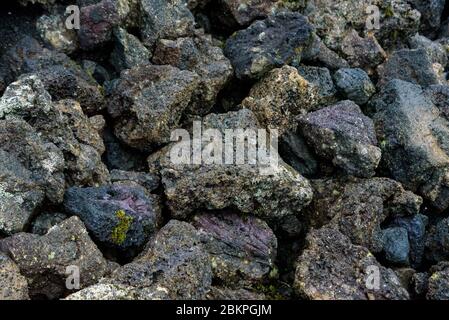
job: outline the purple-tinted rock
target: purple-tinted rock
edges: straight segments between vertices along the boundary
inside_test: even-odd
[[[263,280],[269,273],[274,266],[274,260],[276,256],[277,248],[277,241],[275,236],[272,231],[265,222],[254,217],[249,217],[243,218],[236,214],[231,214],[208,213],[197,215],[193,220],[193,224],[199,231],[200,238],[211,258],[212,269],[215,277],[219,279],[224,283],[233,284],[252,283]]]
[[[121,19],[118,6],[120,1],[114,0],[103,0],[97,3],[87,6],[81,8],[80,13],[80,28],[78,31],[78,35],[80,46],[83,50],[90,50],[102,45],[111,40],[113,28],[120,23]]]
[[[331,160],[334,165],[343,169],[347,174],[365,177],[373,176],[381,158],[381,154],[380,150],[377,146],[377,141],[372,120],[364,115],[358,106],[351,101],[342,101],[332,106],[324,108],[301,117],[299,121],[299,128],[311,147],[314,149],[317,154],[326,159]]]

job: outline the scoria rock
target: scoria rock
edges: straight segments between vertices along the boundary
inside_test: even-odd
[[[341,50],[346,59],[352,67],[364,69],[369,74],[373,74],[377,66],[384,62],[387,55],[376,39],[374,35],[368,35],[363,38],[359,36],[358,32],[352,29],[347,34],[342,41]]]
[[[334,165],[343,169],[347,174],[365,177],[373,176],[381,158],[381,154],[380,150],[377,146],[377,141],[372,120],[364,115],[358,106],[351,101],[347,100],[308,114],[299,118],[299,128],[311,147],[315,150],[317,154],[331,161]]]
[[[212,283],[212,275],[210,258],[200,241],[197,230],[190,224],[172,219],[168,224],[164,226],[150,242],[147,250],[137,259],[114,272],[110,281],[115,284],[131,287],[137,292],[142,299],[182,299],[186,300],[195,299],[204,299]]]
[[[409,300],[409,293],[402,287],[398,278],[394,271],[381,266],[366,248],[352,244],[350,239],[336,230],[328,228],[322,228],[318,230],[313,230],[307,235],[305,249],[298,259],[294,285],[297,292],[302,297],[313,300]],[[371,268],[376,268],[379,272],[381,279],[379,288],[369,288],[369,276]]]
[[[65,181],[63,171],[65,167],[65,163],[62,152],[53,144],[45,141],[31,126],[21,119],[8,119],[6,120],[0,120],[0,149],[7,154],[3,153],[2,160],[5,170],[4,174],[13,180],[6,179],[4,182],[11,187],[10,192],[14,191],[26,195],[28,191],[35,195],[28,200],[24,202],[17,199],[16,204],[29,209],[33,207],[31,198],[37,199],[33,189],[38,194],[43,191],[48,200],[53,204],[57,204],[61,202],[65,188]],[[15,180],[17,184],[11,183]]]
[[[419,11],[415,10],[404,0],[374,0],[369,3],[355,0],[309,0],[307,7],[304,13],[309,19],[312,24],[316,27],[318,35],[322,37],[325,44],[335,51],[341,49],[342,42],[347,32],[353,29],[367,33],[373,33],[385,48],[396,46],[402,39],[406,39],[410,35],[415,34],[418,30],[421,15]],[[376,11],[368,6],[376,6],[379,13],[380,28],[376,28],[375,24],[375,17]]]
[[[272,69],[283,65],[301,57],[301,51],[311,43],[313,27],[308,22],[306,18],[298,13],[282,12],[270,16],[266,19],[261,21],[257,21],[250,25],[247,29],[239,31],[228,39],[224,50],[225,54],[231,61],[235,70],[236,77],[240,79],[256,79]]]
[[[255,217],[251,217],[243,218],[233,213],[225,213],[221,214],[213,213],[207,213],[195,216],[193,220],[193,225],[198,229],[200,238],[206,250],[210,254],[213,274],[223,283],[240,286],[244,283],[252,284],[261,281],[266,278],[269,273],[274,266],[274,260],[276,256],[277,248],[277,240],[273,232],[265,222]]]
[[[147,64],[122,72],[121,76],[115,86],[110,97],[108,109],[109,113],[114,120],[115,133],[118,138],[129,146],[144,151],[150,151],[156,146],[169,142],[171,131],[177,129],[181,118],[199,84],[199,77],[195,73],[170,66],[159,66]]]
[[[85,6],[80,9],[80,28],[78,31],[78,35],[80,46],[83,50],[91,50],[103,45],[112,39],[113,28],[121,22],[123,18],[120,14],[123,9],[119,7],[122,5],[123,1],[117,0],[104,0],[91,5]]]
[[[97,282],[106,273],[107,264],[101,253],[89,237],[83,223],[75,216],[50,229],[47,234],[42,236],[26,233],[22,233],[0,240],[0,249],[6,252],[17,265],[22,275],[27,278],[31,298],[44,297],[51,299],[58,298],[67,293],[66,283],[68,267],[79,267],[80,281],[80,287],[84,288]]]
[[[242,106],[253,111],[260,124],[267,128],[278,130],[280,135],[289,130],[295,130],[297,126],[296,116],[304,114],[314,108],[318,102],[318,89],[297,73],[298,72],[296,68],[288,66],[272,70],[253,87],[250,92],[248,97],[242,102]]]
[[[415,84],[396,79],[391,81],[384,86],[381,91],[372,101],[372,107],[377,112],[374,117],[379,144],[382,149],[383,166],[389,170],[391,177],[400,182],[408,189],[421,195],[429,201],[437,210],[443,210],[449,206],[448,172],[449,168],[449,158],[447,154],[449,140],[447,138],[449,125],[438,109],[424,93],[421,87]]]
[[[446,260],[449,258],[449,221],[448,217],[443,219],[440,219],[430,225],[427,232],[425,242],[426,257],[429,261],[438,262]]]
[[[219,0],[215,5],[214,9],[212,12],[211,17],[220,25],[220,29],[224,29],[235,30],[248,25],[255,20],[265,18],[276,9],[276,0]]]
[[[317,98],[319,106],[325,106],[330,104],[336,102],[337,98],[336,95],[337,91],[334,85],[329,69],[325,68],[311,66],[301,65],[297,67],[299,75],[305,79],[311,84],[317,88]]]
[[[401,216],[413,216],[419,213],[422,199],[409,191],[405,191],[399,183],[387,178],[377,178],[365,179],[347,178],[342,180],[334,179],[321,179],[312,181],[315,196],[310,208],[307,209],[305,215],[313,226],[318,227],[329,224],[350,238],[352,243],[366,247],[372,252],[376,253],[382,251],[382,226],[385,222]]]
[[[6,255],[0,252],[0,300],[29,300],[28,291],[28,284],[26,278],[21,275],[19,269],[15,263]]]
[[[269,159],[258,159],[254,165],[244,159],[243,164],[237,163],[235,155],[243,155],[242,150],[236,150],[233,160],[231,165],[225,165],[220,152],[213,162],[199,164],[179,162],[171,155],[176,155],[180,147],[185,149],[185,143],[170,145],[162,154],[160,162],[162,168],[161,173],[168,207],[174,217],[184,218],[198,209],[222,209],[234,207],[243,212],[269,219],[276,219],[288,215],[297,214],[310,202],[312,194],[309,182],[280,159],[278,164],[273,163],[278,153],[269,147],[269,142],[266,146],[270,151]],[[231,112],[224,114],[211,114],[202,119],[202,130],[217,129],[221,137],[214,138],[217,144],[224,143],[226,129],[256,130],[261,128],[252,112],[246,108],[236,112]],[[189,149],[184,151],[190,159],[193,151]],[[234,144],[235,149],[240,149]]]
[[[161,218],[161,210],[158,196],[148,194],[144,188],[136,184],[122,183],[96,188],[83,188],[73,187],[67,190],[64,201],[64,207],[67,212],[73,215],[77,215],[85,223],[86,227],[96,240],[107,246],[115,248],[124,251],[129,251],[138,249],[144,245],[156,230]]]
[[[431,275],[428,280],[428,290],[426,296],[427,300],[449,300],[449,266],[448,262],[443,262],[431,268]]]
[[[394,52],[385,63],[379,66],[377,71],[378,71],[380,78],[378,86],[384,86],[389,80],[397,79],[414,83],[426,87],[432,85],[441,83],[441,75],[438,70],[435,70],[428,52],[422,48],[420,49],[405,49]]]
[[[336,86],[344,96],[348,99],[353,101],[359,105],[364,105],[376,91],[375,87],[371,81],[367,73],[361,69],[357,68],[343,68],[345,69],[340,69],[334,74],[334,78]]]
[[[111,54],[110,61],[117,71],[120,72],[125,69],[130,69],[134,67],[139,65],[148,63],[151,55],[150,51],[140,42],[138,38],[119,27],[118,27],[113,30],[114,39],[114,43],[115,43],[113,52]]]
[[[36,23],[36,27],[39,33],[41,38],[47,43],[51,45],[55,50],[68,54],[72,53],[77,50],[79,45],[78,42],[77,34],[75,30],[66,28],[65,24],[65,20],[64,16],[60,15],[43,15],[38,19]]]
[[[162,39],[158,41],[156,47],[152,61],[157,64],[168,64],[183,70],[188,70],[194,72],[199,75],[200,82],[198,87],[192,98],[189,108],[189,113],[200,115],[207,114],[216,102],[217,95],[225,86],[231,78],[233,74],[233,70],[230,62],[223,54],[222,49],[214,45],[211,37],[202,34],[198,34],[194,37],[190,38],[179,38],[175,40]]]
[[[141,10],[142,27],[141,32],[144,43],[148,48],[153,49],[156,42],[160,39],[175,39],[181,37],[189,36],[193,34],[194,26],[194,19],[193,15],[188,9],[183,0],[140,0]]]
[[[51,98],[40,79],[34,75],[29,75],[10,85],[0,101],[0,117],[6,117],[6,119],[24,119],[36,129],[42,137],[44,141],[54,143],[63,153],[66,160],[65,174],[70,183],[75,183],[81,185],[92,185],[107,181],[109,174],[105,166],[101,161],[101,155],[104,151],[104,145],[99,133],[104,125],[104,120],[101,116],[89,118],[85,115],[77,102],[70,100],[62,100],[58,102],[52,102]]]

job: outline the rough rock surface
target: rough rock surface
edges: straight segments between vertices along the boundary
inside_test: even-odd
[[[210,259],[201,242],[197,230],[190,224],[183,222],[172,220],[161,229],[150,243],[148,250],[142,254],[140,258],[131,263],[124,266],[114,272],[110,281],[116,284],[132,287],[142,299],[203,299],[208,292],[212,282],[212,275]]]
[[[312,230],[307,236],[305,250],[298,259],[298,265],[295,276],[295,288],[300,296],[308,299],[321,300],[338,299],[336,300],[386,300],[401,300],[410,298],[408,292],[402,287],[398,278],[394,271],[381,266],[366,248],[352,244],[349,238],[337,231],[329,228],[324,228],[317,230]],[[378,290],[369,290],[369,268],[377,268],[382,276]]]
[[[382,152],[384,166],[389,170],[391,177],[402,183],[406,188],[421,195],[439,210],[445,209],[449,204],[449,198],[447,176],[449,161],[447,144],[448,124],[446,119],[440,116],[439,110],[423,92],[420,86],[400,80],[392,80],[383,87],[381,91],[372,101],[372,105],[376,113],[373,118],[376,126],[377,135]]]
[[[216,163],[208,164],[177,163],[171,160],[171,153],[176,154],[178,147],[185,148],[182,143],[172,151],[173,146],[164,151],[161,160],[161,173],[168,207],[174,217],[184,218],[197,209],[222,209],[234,207],[242,212],[270,219],[275,219],[286,215],[297,214],[310,202],[312,195],[311,189],[307,180],[279,159],[279,163],[272,166],[260,162],[252,165],[248,160],[238,165],[235,154],[231,165],[217,164],[226,162],[220,156]],[[256,129],[260,128],[254,115],[250,110],[244,109],[237,112],[231,112],[224,114],[211,114],[202,119],[203,132],[207,129],[216,129],[223,133],[228,129]],[[225,134],[221,134],[217,143],[224,143]],[[275,159],[276,151],[271,151],[270,159]],[[190,148],[186,152],[190,155]]]
[[[199,84],[199,77],[195,73],[170,66],[159,66],[148,64],[124,71],[112,91],[108,106],[108,112],[114,120],[115,133],[119,139],[131,147],[145,151],[150,151],[155,146],[169,142],[171,130],[177,129],[183,113],[188,107],[190,101]]]
[[[233,74],[233,70],[230,61],[224,56],[221,48],[214,45],[211,37],[200,34],[192,38],[179,38],[175,40],[162,39],[158,41],[156,47],[152,61],[154,63],[162,65],[167,64],[174,66],[182,70],[188,70],[196,73],[199,77],[200,83],[193,97],[189,107],[189,112],[193,114],[203,115],[208,113],[214,104],[218,94],[225,86],[231,78]]]
[[[64,206],[66,212],[79,216],[94,237],[103,244],[123,250],[129,250],[141,247],[148,241],[150,237],[156,230],[161,218],[161,210],[158,196],[148,194],[144,188],[138,185],[122,184],[115,184],[110,186],[104,186],[97,188],[79,188],[75,187],[68,189],[65,195]]]
[[[276,256],[277,244],[277,240],[273,232],[264,221],[254,217],[249,217],[243,218],[234,213],[222,214],[208,213],[198,215],[194,217],[193,224],[198,230],[201,241],[211,257],[212,268],[214,275],[224,283],[235,284],[240,285],[246,281],[250,283],[262,280],[266,277],[274,266],[274,261]]]
[[[367,73],[361,69],[357,68],[352,69],[348,68],[343,69],[339,69],[334,75],[335,84],[337,88],[341,91],[346,98],[353,101],[359,105],[364,105],[376,91],[374,84],[371,81]]]
[[[225,50],[225,54],[232,62],[237,78],[258,78],[273,68],[278,67],[295,59],[300,59],[302,50],[309,45],[313,28],[308,22],[305,17],[297,13],[289,13],[282,12],[271,16],[264,20],[254,22],[249,28],[239,31],[227,40]]]
[[[90,238],[82,222],[76,217],[72,217],[51,229],[46,235],[42,236],[26,233],[22,233],[0,240],[0,249],[6,252],[17,265],[22,275],[27,278],[31,297],[44,297],[52,299],[61,297],[66,291],[67,267],[74,266],[78,267],[81,276],[80,281],[81,289],[97,282],[107,272],[107,262]]]
[[[358,106],[351,101],[347,100],[308,114],[299,118],[299,128],[311,147],[315,150],[317,154],[331,161],[334,165],[343,169],[346,173],[358,176],[365,177],[373,176],[381,158],[381,154],[380,150],[377,146],[377,141],[372,120],[364,115]]]
[[[67,167],[65,171],[66,178],[72,183],[83,185],[91,185],[108,181],[108,172],[105,166],[101,161],[101,155],[104,151],[104,145],[99,133],[104,125],[104,120],[101,116],[89,118],[84,114],[78,102],[71,100],[64,100],[53,102],[50,95],[45,89],[41,80],[34,75],[24,77],[9,86],[0,101],[0,118],[13,119],[24,119],[36,130],[45,142],[51,142],[63,152]],[[48,170],[54,170],[60,167],[55,159],[47,165]],[[63,191],[62,187],[58,192],[59,196]]]
[[[272,70],[253,87],[250,92],[248,97],[242,102],[242,106],[254,112],[260,124],[269,129],[277,129],[281,135],[286,131],[291,130],[295,130],[297,126],[296,116],[304,114],[311,110],[317,105],[318,95],[318,91],[316,86],[310,83],[299,74],[295,67],[285,66],[284,67]]]
[[[369,179],[359,179],[349,178],[341,180],[335,179],[323,179],[313,181],[314,199],[311,206],[307,210],[306,216],[311,220],[310,224],[317,228],[326,224],[331,225],[350,238],[354,244],[363,246],[375,253],[381,251],[383,247],[381,230],[384,223],[396,217],[411,216],[418,214],[422,203],[422,198],[404,189],[401,185],[394,180],[378,177]]]
[[[28,291],[28,284],[26,278],[21,275],[19,269],[15,263],[3,253],[0,253],[0,300],[29,300]]]

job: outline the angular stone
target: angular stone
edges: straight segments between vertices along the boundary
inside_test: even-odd
[[[385,49],[397,45],[402,39],[406,39],[410,35],[415,34],[418,30],[421,15],[419,11],[413,9],[406,0],[374,0],[369,3],[363,2],[356,0],[309,0],[304,14],[308,17],[310,21],[317,29],[317,33],[328,47],[333,50],[340,50],[342,42],[347,32],[353,29],[360,32],[373,33]],[[374,23],[372,16],[376,11],[369,10],[368,5],[376,6],[379,10],[379,20],[381,24],[380,28],[376,29],[374,24],[372,30],[367,30],[367,21]]]
[[[390,225],[393,226],[401,227],[407,230],[408,236],[408,240],[410,244],[410,263],[412,267],[417,267],[421,265],[422,259],[424,254],[426,231],[426,227],[428,223],[428,217],[421,214],[417,214],[413,216],[398,217],[394,219]]]
[[[111,54],[110,61],[117,71],[120,72],[125,69],[130,69],[139,65],[145,64],[149,62],[151,55],[150,51],[140,42],[138,38],[119,27],[114,29],[113,33],[115,46],[113,51]]]
[[[97,3],[80,8],[80,29],[77,31],[81,49],[86,50],[91,50],[101,46],[111,40],[112,36],[113,28],[121,22],[120,9],[120,4],[123,2],[116,0],[103,0]]]
[[[114,88],[109,101],[108,110],[115,123],[114,127],[116,136],[127,145],[142,151],[151,151],[154,146],[169,142],[171,131],[178,128],[179,122],[199,84],[199,77],[190,71],[180,70],[171,66],[158,66],[147,64],[122,72],[121,76]]]
[[[310,66],[301,65],[297,67],[299,74],[311,84],[317,87],[318,93],[318,103],[325,106],[330,104],[336,102],[337,99],[336,94],[337,92],[332,79],[329,69],[325,68]]]
[[[392,178],[402,183],[406,188],[423,196],[438,210],[443,210],[449,206],[448,172],[449,168],[449,158],[447,154],[449,150],[448,137],[449,132],[447,120],[441,116],[438,109],[424,93],[420,86],[400,80],[392,80],[383,87],[381,92],[372,99],[372,107],[377,112],[374,117],[379,144],[382,149],[383,166],[388,169]]]
[[[419,48],[425,49],[432,63],[439,63],[443,68],[448,64],[447,49],[440,43],[435,41],[431,41],[431,40],[423,36],[417,34],[409,39],[409,44],[412,49],[421,49]]]
[[[393,228],[388,228],[382,231],[383,250],[385,253],[386,260],[391,263],[397,265],[409,265],[409,260],[410,246],[408,238],[408,233],[406,229],[399,227],[391,227]]]
[[[146,188],[148,192],[156,190],[160,185],[160,180],[161,180],[159,176],[155,174],[141,172],[116,170],[111,170],[111,183],[131,183],[140,185]]]
[[[414,50],[405,49],[403,50],[395,51],[386,62],[379,66],[377,70],[380,78],[378,86],[385,86],[390,80],[397,79],[410,82],[425,87],[436,84],[439,84],[442,76],[438,74],[438,70],[435,70],[429,55],[425,49],[412,49]]]
[[[236,77],[240,79],[258,78],[275,67],[279,67],[301,57],[301,52],[311,41],[313,28],[308,22],[306,18],[298,13],[283,12],[270,16],[264,20],[255,22],[246,29],[239,31],[227,40],[224,52],[226,56],[230,59],[235,71]]]
[[[253,283],[261,281],[266,278],[269,273],[274,266],[274,261],[277,251],[277,240],[273,232],[265,222],[254,217],[242,218],[236,214],[230,213],[219,214],[215,213],[208,213],[195,216],[193,220],[193,225],[198,229],[201,241],[204,244],[205,250],[209,252],[211,259],[212,269],[214,276],[224,283],[239,285],[243,283]]]
[[[376,91],[375,87],[371,81],[367,73],[361,69],[357,68],[346,68],[344,69],[340,69],[334,74],[334,78],[336,86],[343,94],[346,98],[353,101],[359,105],[364,105]]]
[[[134,184],[123,184],[108,185],[97,188],[83,188],[73,187],[67,190],[64,201],[64,209],[72,215],[76,215],[85,223],[86,227],[96,240],[109,247],[116,248],[124,251],[127,250],[139,249],[147,242],[152,234],[156,231],[161,219],[161,210],[158,196],[148,194],[146,190],[142,187]]]
[[[161,173],[168,207],[174,217],[184,218],[198,209],[223,209],[231,207],[238,209],[242,212],[269,219],[276,219],[288,215],[296,215],[311,201],[312,193],[308,181],[279,159],[279,163],[272,166],[261,161],[253,165],[245,160],[243,164],[237,164],[235,157],[232,165],[226,165],[224,160],[210,164],[178,163],[170,159],[171,148],[180,147],[175,144],[163,151],[161,155],[160,164],[162,168]],[[226,129],[251,129],[255,130],[260,128],[253,113],[247,109],[243,109],[237,112],[231,112],[224,114],[211,114],[203,118],[202,125],[203,131],[210,129],[217,129],[224,138]],[[276,154],[272,150],[271,157],[275,158]]]
[[[377,253],[382,250],[382,225],[386,222],[390,221],[397,217],[418,215],[423,199],[409,191],[405,191],[399,183],[393,180],[386,178],[356,179],[348,178],[342,180],[334,179],[327,179],[313,180],[314,194],[314,199],[311,206],[307,209],[305,215],[310,220],[310,224],[317,228],[329,224],[350,238],[352,243],[366,247],[372,252]]]
[[[426,295],[426,299],[431,300],[449,300],[449,265],[447,262],[443,262],[431,268],[431,275],[428,280],[428,290]]]
[[[0,300],[29,300],[28,291],[28,284],[26,278],[21,275],[18,267],[9,257],[4,254],[0,252]]]
[[[49,299],[61,298],[68,290],[66,287],[67,267],[78,267],[80,274],[80,287],[84,288],[97,282],[106,272],[107,264],[101,253],[89,237],[83,223],[76,217],[72,217],[51,229],[46,235],[42,236],[26,233],[22,233],[0,240],[0,249],[6,252],[18,266],[22,275],[27,278],[31,297],[45,297]]]
[[[133,262],[124,266],[116,271],[112,276],[111,282],[115,284],[130,287],[143,299],[180,299],[189,300],[204,299],[212,283],[212,274],[209,254],[205,252],[197,231],[193,226],[188,223],[172,220],[161,229],[150,243],[147,251]]]
[[[377,41],[376,37],[373,35],[368,35],[364,38],[360,37],[356,30],[351,29],[347,34],[342,41],[341,50],[344,55],[345,55],[346,59],[353,68],[360,68],[364,70],[369,74],[373,74],[377,66],[384,62],[387,55],[383,49]]]
[[[220,26],[220,28],[237,29],[248,25],[255,20],[265,18],[276,9],[276,0],[219,0],[214,8],[212,12],[212,18],[217,20],[217,22]]]
[[[380,150],[377,146],[377,141],[372,120],[368,117],[364,116],[359,107],[351,101],[346,100],[333,105],[308,114],[299,118],[299,128],[311,147],[315,150],[316,153],[326,159],[331,160],[334,165],[343,169],[347,174],[365,177],[373,176],[381,158],[381,154]]]
[[[183,0],[141,0],[141,11],[142,27],[141,32],[144,43],[148,48],[153,49],[154,46],[159,39],[174,39],[187,36],[192,35],[195,23],[193,15],[187,8]]]
[[[201,34],[197,34],[194,38],[179,38],[175,40],[162,39],[158,41],[156,47],[152,61],[157,64],[168,64],[183,70],[188,70],[194,72],[199,75],[199,86],[193,97],[189,107],[189,113],[200,115],[207,114],[216,102],[217,95],[225,86],[231,78],[233,74],[233,70],[230,62],[223,54],[222,49],[214,45],[212,37]]]
[[[294,286],[298,294],[302,297],[313,300],[404,300],[409,299],[409,293],[402,287],[398,278],[394,271],[381,266],[366,248],[352,244],[349,238],[337,231],[329,228],[322,228],[318,230],[312,230],[307,236],[305,249],[298,259]],[[370,273],[370,268],[376,268],[382,276],[379,289],[369,289],[366,284]]]
[[[449,218],[444,218],[446,219],[441,219],[435,223],[430,225],[427,232],[425,241],[426,251],[425,255],[427,259],[433,262],[438,262],[446,260],[449,258]]]
[[[24,212],[15,206],[20,206],[28,212],[28,217],[22,222],[24,227],[29,217],[33,212],[32,208],[40,204],[38,200],[45,195],[50,202],[54,204],[61,203],[65,189],[65,181],[63,172],[65,164],[62,152],[53,144],[45,142],[39,134],[28,124],[24,121],[19,119],[8,119],[6,120],[0,120],[0,148],[2,151],[2,165],[6,179],[0,179],[4,183],[2,188],[6,195],[10,200],[14,200],[15,205],[9,208],[4,201],[3,204],[9,215],[15,211],[10,208],[16,208],[20,212]],[[20,197],[21,192],[23,196],[28,197],[28,201],[21,201]],[[7,193],[13,193],[17,192],[17,198]]]
[[[69,54],[77,50],[79,45],[78,42],[77,34],[75,30],[66,28],[65,23],[65,18],[61,15],[42,15],[36,22],[36,27],[42,39],[53,47],[55,50]]]
[[[304,114],[311,110],[317,105],[318,95],[318,88],[299,75],[296,68],[288,66],[272,70],[261,80],[253,86],[247,98],[242,102],[242,106],[254,112],[260,124],[269,129],[277,129],[280,135],[289,130],[295,130],[297,126],[296,116]]]
[[[61,213],[47,212],[48,213],[43,213],[41,214],[33,221],[32,226],[31,232],[35,234],[41,235],[45,235],[52,227],[60,223],[69,218],[66,214]]]

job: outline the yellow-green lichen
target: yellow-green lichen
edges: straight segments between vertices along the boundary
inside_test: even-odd
[[[112,240],[115,244],[120,245],[124,243],[126,239],[127,235],[127,233],[133,221],[133,217],[130,216],[126,214],[124,210],[120,210],[115,213],[115,214],[118,219],[118,223],[117,225],[113,230],[111,236]]]

